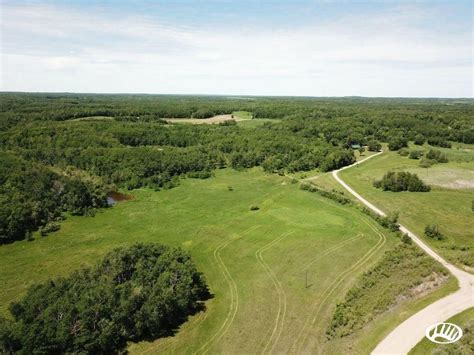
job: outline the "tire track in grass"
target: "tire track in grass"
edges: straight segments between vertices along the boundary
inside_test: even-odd
[[[270,336],[262,352],[262,354],[266,352],[268,347],[269,347],[273,341],[273,344],[269,350],[270,354],[273,350],[281,335],[283,327],[286,314],[286,295],[280,281],[276,276],[271,267],[264,261],[263,256],[263,252],[270,248],[294,232],[288,232],[281,235],[272,241],[262,247],[255,252],[255,256],[257,260],[266,271],[272,280],[278,295],[278,310],[276,318],[274,327]]]
[[[386,236],[367,221],[368,220],[363,219],[363,222],[369,226],[379,237],[379,242],[382,241],[380,245],[363,261],[357,266],[350,271],[353,271],[361,266],[366,262],[379,250],[383,247],[386,241]],[[320,304],[312,322],[312,327],[316,323],[319,313],[323,309],[322,304],[328,300],[331,293],[335,291],[340,284],[348,275],[346,274],[334,287],[331,291]],[[316,341],[316,347],[318,354],[321,354],[321,349]],[[320,324],[317,324],[315,329],[316,331],[320,330]]]
[[[351,238],[343,241],[331,247],[324,251],[319,254],[308,263],[301,271],[305,271],[309,269],[314,263],[318,261],[322,258],[343,247],[347,244],[364,237],[364,235],[360,233],[354,237]]]
[[[382,248],[386,241],[386,237],[363,218],[361,218],[363,222],[369,226],[374,231],[375,231],[379,238],[375,246],[374,246],[346,270],[339,274],[323,293],[323,298],[321,302],[313,304],[314,311],[309,314],[314,314],[313,318],[307,318],[302,330],[296,339],[292,347],[298,346],[296,353],[301,353],[305,343],[309,335],[309,328],[313,327],[323,306],[332,294],[348,275],[369,260],[376,252]],[[316,341],[317,350],[320,354],[320,350]],[[303,337],[300,341],[301,335]]]
[[[237,313],[239,305],[238,290],[237,285],[222,259],[221,254],[222,250],[232,242],[239,239],[262,226],[252,226],[245,231],[223,242],[214,250],[213,255],[215,260],[224,276],[225,279],[229,287],[231,297],[229,310],[224,321],[221,326],[211,338],[196,351],[196,353],[202,352],[204,354],[208,351],[211,345],[217,341],[227,332]]]

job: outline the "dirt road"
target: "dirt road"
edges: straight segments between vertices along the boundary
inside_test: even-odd
[[[459,269],[445,260],[427,245],[417,236],[401,224],[400,229],[403,233],[407,233],[412,239],[417,244],[428,254],[447,268],[459,282],[459,290],[431,304],[410,317],[398,326],[376,346],[371,354],[407,354],[424,337],[426,328],[436,323],[443,322],[454,315],[474,306],[474,276]],[[355,191],[338,176],[339,172],[361,163],[378,155],[384,152],[380,152],[353,164],[332,172],[334,178],[348,191],[365,205],[378,214],[385,216],[384,212],[369,202]]]

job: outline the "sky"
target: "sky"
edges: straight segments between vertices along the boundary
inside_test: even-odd
[[[473,6],[471,0],[429,1],[416,0],[406,1],[383,0],[373,1],[234,0],[116,1],[42,1],[0,0],[0,91],[56,92],[195,94],[303,96],[446,97],[473,97],[474,48],[473,39]]]

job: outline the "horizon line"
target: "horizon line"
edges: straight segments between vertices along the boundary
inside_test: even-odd
[[[0,94],[6,94],[10,93],[19,94],[65,94],[72,95],[70,94],[91,95],[124,95],[137,96],[141,95],[158,96],[196,96],[219,97],[239,97],[282,98],[351,98],[374,99],[437,99],[460,100],[474,100],[474,97],[454,97],[432,96],[374,96],[352,95],[331,96],[295,95],[273,95],[239,94],[225,94],[203,93],[159,93],[141,92],[137,93],[127,92],[92,92],[58,91],[22,91],[0,90]]]

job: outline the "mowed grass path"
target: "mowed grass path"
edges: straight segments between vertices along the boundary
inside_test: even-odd
[[[140,241],[145,242],[154,241],[182,247],[191,253],[199,268],[205,275],[214,297],[206,303],[207,310],[191,317],[174,336],[151,342],[130,345],[129,350],[133,353],[247,353],[330,350],[323,342],[325,329],[335,305],[361,271],[366,269],[395,241],[356,209],[341,206],[316,194],[300,190],[297,184],[291,184],[287,178],[266,174],[257,169],[241,172],[225,169],[216,172],[216,177],[205,180],[185,179],[179,188],[157,192],[144,189],[133,191],[135,199],[100,212],[94,217],[70,217],[64,222],[60,231],[32,242],[20,242],[0,247],[0,311],[5,315],[9,303],[19,298],[32,283],[67,274],[81,265],[91,265],[112,248]],[[250,211],[249,206],[254,204],[261,208],[257,211]]]
[[[419,160],[414,160],[401,156],[395,152],[386,152],[381,155],[353,168],[342,171],[340,175],[348,184],[369,201],[386,212],[400,211],[400,221],[422,238],[433,247],[443,256],[463,268],[466,264],[474,265],[474,231],[473,227],[474,215],[471,207],[474,200],[474,189],[454,189],[441,186],[447,183],[447,175],[453,176],[453,181],[463,178],[467,180],[472,179],[471,174],[474,169],[474,152],[465,150],[439,149],[449,156],[450,162],[443,164],[437,164],[428,169],[419,167]],[[382,177],[388,171],[409,171],[417,174],[428,183],[432,185],[432,190],[426,193],[416,192],[387,192],[373,187],[373,181]],[[436,224],[447,237],[445,241],[437,241],[424,237],[424,227],[429,224]],[[473,271],[474,269],[465,268],[469,271]]]

